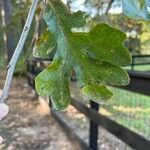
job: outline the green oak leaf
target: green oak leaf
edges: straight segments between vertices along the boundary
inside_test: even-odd
[[[148,6],[149,8],[149,2],[150,4],[149,0],[123,0],[123,13],[127,16],[135,19],[142,20],[147,20],[149,21],[150,19],[150,15],[149,10]]]
[[[35,44],[33,51],[33,56],[36,57],[45,59],[47,58],[51,58],[51,52],[55,49],[56,43],[56,41],[52,33],[47,30],[43,32],[38,39]]]
[[[61,66],[62,60],[60,59],[55,59],[51,65],[38,75],[38,76],[35,81],[36,83],[36,87],[39,94],[44,96],[45,95],[50,95],[51,98],[55,108],[59,110],[61,110],[65,108],[69,105],[70,101],[70,90],[69,85],[71,73],[69,68],[63,68],[63,73],[62,70],[62,64]]]
[[[81,92],[83,96],[84,97],[88,100],[92,100],[91,99],[96,102],[99,102],[104,99],[104,100],[109,99],[111,98],[113,94],[104,86],[100,84],[97,84],[95,81],[94,83],[88,84],[81,89]]]
[[[111,27],[106,24],[102,23],[97,25],[88,33],[73,33],[71,39],[72,37],[72,42],[77,43],[78,43],[78,47],[81,49],[86,49],[86,50],[90,56],[90,57],[101,60],[106,61],[118,66],[124,66],[128,65],[131,60],[131,57],[128,51],[122,43],[126,38],[126,34],[122,32],[117,29]],[[75,37],[77,36],[78,38]]]
[[[97,25],[87,33],[74,33],[71,29],[75,27],[78,28],[82,27],[86,25],[86,15],[81,12],[71,13],[61,1],[57,0],[49,0],[44,13],[44,18],[47,24],[49,31],[52,35],[50,38],[55,39],[55,41],[48,38],[46,46],[42,48],[36,45],[34,53],[42,56],[46,56],[48,48],[51,48],[51,45],[55,45],[56,52],[52,64],[37,76],[35,81],[37,90],[39,94],[44,95],[48,95],[51,99],[56,109],[65,109],[69,105],[70,99],[70,91],[69,86],[70,78],[72,70],[75,70],[77,77],[78,86],[82,88],[81,93],[86,97],[94,100],[100,103],[100,100],[108,99],[113,95],[106,87],[106,85],[114,85],[121,86],[125,85],[129,83],[129,78],[127,72],[120,67],[125,66],[131,62],[131,57],[127,49],[122,44],[126,37],[124,33],[103,23]],[[44,51],[42,54],[42,50]]]
[[[89,83],[93,80],[103,84],[114,85],[118,86],[127,85],[129,82],[129,78],[127,72],[119,67],[116,66],[109,63],[110,62],[101,61],[88,57],[87,54],[80,52],[78,52],[78,59],[80,59],[76,61],[76,67],[74,64],[74,69],[76,72],[78,80],[78,84],[79,86],[83,86]]]

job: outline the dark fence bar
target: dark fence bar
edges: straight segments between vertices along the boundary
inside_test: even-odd
[[[91,120],[90,121],[90,127],[89,140],[90,144],[89,142],[91,150],[97,150],[98,148],[98,142],[97,144],[98,136],[98,124],[94,122]],[[90,103],[91,109],[95,110],[97,113],[99,109],[99,104],[93,101],[90,101]]]
[[[140,135],[134,132],[123,126],[103,115],[98,113],[94,110],[89,108],[81,102],[74,99],[73,98],[71,104],[77,109],[89,118],[94,122],[102,127],[114,135],[118,138],[120,139],[131,147],[137,150],[149,150],[150,146],[150,141],[146,139]]]
[[[150,60],[149,60],[145,62],[141,61],[141,62],[136,61],[136,59],[141,60],[139,59],[146,58],[150,58],[150,55],[133,55],[132,58],[132,63],[129,65],[131,66],[131,70],[134,70],[134,67],[140,65],[150,65]]]
[[[71,139],[72,139],[78,142],[81,148],[87,150],[97,150],[98,148],[97,140],[98,138],[98,126],[102,127],[120,139],[131,147],[137,150],[149,150],[150,148],[150,141],[146,139],[140,135],[123,126],[103,115],[98,113],[99,105],[91,100],[90,104],[91,108],[89,108],[84,104],[81,102],[74,99],[72,99],[71,104],[78,110],[89,118],[90,120],[89,146],[76,134],[70,126],[66,123],[65,122],[58,111],[55,111],[52,107],[52,114],[56,120],[64,129]],[[150,83],[150,76],[149,72],[147,72],[140,74],[139,72],[133,71],[129,71],[129,74],[131,78],[131,82],[128,86],[124,87],[125,89],[136,92],[148,95],[150,95],[150,91],[149,87]],[[33,88],[34,86],[34,78],[41,68],[37,67],[36,66],[32,64],[31,67],[29,64],[28,68],[28,72],[27,75],[29,83]],[[135,57],[150,57],[150,54],[149,56],[145,55],[147,56],[132,56]],[[38,61],[43,61],[39,59]],[[134,65],[133,68],[134,70]]]
[[[53,116],[56,120],[61,126],[65,132],[66,132],[70,139],[71,140],[75,142],[77,142],[77,143],[80,147],[82,150],[91,150],[85,141],[80,138],[75,132],[68,124],[69,123],[66,123],[63,119],[63,117],[59,114],[61,113],[57,111],[53,109],[52,108],[51,112]]]
[[[132,71],[128,71],[128,73],[130,77],[130,81],[129,85],[121,87],[117,87],[120,88],[122,88],[128,90],[128,91],[132,91],[137,93],[144,94],[150,96],[150,72],[146,72]]]

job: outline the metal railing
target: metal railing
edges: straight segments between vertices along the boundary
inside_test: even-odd
[[[54,117],[64,129],[71,138],[72,139],[77,141],[81,147],[82,149],[86,149],[86,150],[90,149],[93,150],[97,150],[98,148],[97,139],[98,141],[98,127],[100,126],[102,127],[111,133],[131,147],[138,150],[148,150],[150,147],[150,141],[147,139],[138,134],[131,130],[103,115],[98,113],[99,108],[100,110],[99,104],[91,100],[90,104],[90,108],[86,106],[86,105],[79,101],[74,99],[72,99],[71,104],[73,106],[87,117],[89,118],[90,127],[89,134],[89,144],[85,143],[68,125],[68,124],[63,121],[62,117],[59,116],[59,112],[57,111],[50,105],[52,113]],[[34,87],[34,79],[35,75],[41,71],[43,70],[41,68],[36,66],[35,63],[42,63],[42,60],[34,60],[34,63],[30,62],[28,64],[28,71],[27,75],[28,79],[28,83],[33,87]],[[129,87],[131,88],[126,87],[126,89],[134,91],[135,86]],[[143,58],[145,56],[134,56],[134,58],[141,57]],[[141,89],[137,92],[141,92],[141,94],[144,90],[145,89]],[[150,85],[150,80],[145,81]],[[146,57],[150,57],[150,56],[146,56]],[[140,63],[139,63],[140,65],[142,64]],[[134,84],[136,83],[131,83]]]
[[[144,65],[150,65],[150,59],[150,55],[133,55],[132,58],[132,63],[130,64],[131,68],[131,70],[134,70],[135,66]],[[143,59],[147,59],[147,60],[143,60]],[[148,58],[149,58],[149,59],[148,59]]]

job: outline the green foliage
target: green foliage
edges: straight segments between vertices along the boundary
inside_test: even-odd
[[[149,6],[149,0],[123,0],[123,10],[124,14],[128,16],[129,17],[130,17],[134,19],[145,20],[150,20],[150,14],[148,6]]]
[[[47,30],[43,32],[38,40],[37,42],[36,40],[36,44],[33,50],[33,54],[34,56],[47,59],[47,58],[51,58],[51,53],[54,49],[56,45],[56,42],[52,33]]]
[[[57,0],[49,0],[46,8],[44,13],[44,17],[48,27],[49,33],[46,31],[42,34],[36,45],[34,49],[34,56],[38,57],[47,58],[51,51],[55,50],[55,55],[52,64],[42,72],[36,77],[36,89],[40,95],[49,95],[56,109],[60,110],[65,108],[69,105],[70,99],[70,91],[69,84],[71,76],[72,70],[75,70],[77,77],[78,85],[82,88],[81,92],[85,98],[94,100],[98,102],[104,99],[109,99],[113,94],[104,86],[109,85],[114,85],[121,86],[125,85],[129,83],[129,78],[127,73],[119,66],[124,66],[128,65],[131,61],[131,57],[128,51],[122,44],[126,37],[124,33],[103,23],[97,25],[92,29],[88,32],[84,33],[80,32],[73,32],[72,28],[76,27],[77,29],[86,25],[86,20],[87,16],[80,11],[72,14],[61,1]]]

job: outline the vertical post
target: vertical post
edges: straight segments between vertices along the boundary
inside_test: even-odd
[[[52,102],[50,96],[49,99],[49,106],[52,110]]]
[[[92,121],[90,119],[90,128],[89,139],[90,149],[93,150],[97,150],[98,148],[97,139],[98,141],[98,125]],[[92,109],[93,109],[98,112],[99,108],[99,104],[93,101],[90,101],[91,110]]]
[[[135,62],[134,58],[136,57],[132,56],[132,61],[131,66],[131,70],[134,70],[134,66]]]

